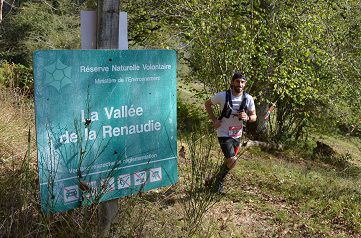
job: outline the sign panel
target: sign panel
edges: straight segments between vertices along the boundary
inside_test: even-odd
[[[176,56],[174,51],[166,50],[137,50],[133,51],[107,50],[56,50],[52,51],[34,51],[35,105],[39,172],[42,209],[46,212],[56,212],[69,210],[89,203],[109,200],[164,186],[175,184],[178,180],[177,161],[176,118]]]

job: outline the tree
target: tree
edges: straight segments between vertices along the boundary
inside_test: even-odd
[[[20,63],[29,66],[31,65],[32,53],[34,50],[47,49],[70,49],[79,48],[80,44],[79,15],[79,7],[72,3],[67,1],[57,1],[57,9],[50,4],[44,1],[35,3],[27,2],[18,8],[10,15],[8,15],[0,25],[0,49],[2,58],[15,63]]]
[[[321,92],[327,91],[327,96],[335,93],[336,88],[330,88],[328,82],[338,74],[334,70],[330,70],[337,61],[333,55],[336,51],[330,51],[330,46],[343,44],[342,32],[348,28],[355,34],[355,23],[346,24],[342,17],[347,13],[356,18],[359,9],[356,1],[342,1],[336,4],[328,1],[304,2],[242,1],[227,0],[219,1],[185,0],[180,3],[168,2],[169,10],[168,15],[173,28],[189,52],[187,59],[193,71],[193,77],[202,81],[211,93],[225,88],[224,78],[230,76],[233,70],[241,69],[248,75],[251,94],[255,96],[257,105],[258,122],[252,133],[258,138],[267,139],[267,131],[269,127],[263,119],[266,114],[270,102],[277,102],[273,138],[277,140],[291,138],[297,139],[306,134],[305,129],[316,122],[314,112],[324,110],[325,105]],[[327,37],[333,27],[340,30],[334,31],[335,37]],[[354,57],[352,66],[359,68]],[[346,46],[337,54],[345,53]],[[349,78],[348,81],[355,83],[355,78]],[[343,56],[346,62],[352,58]],[[340,71],[340,66],[338,62],[336,69]],[[334,7],[335,4],[343,7]]]

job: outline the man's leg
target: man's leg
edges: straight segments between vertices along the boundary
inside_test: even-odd
[[[240,144],[240,140],[238,139],[231,138],[225,137],[220,137],[219,140],[220,145],[223,153],[226,159],[225,160],[220,169],[216,178],[215,185],[217,186],[217,190],[219,193],[224,194],[224,182],[225,178],[231,169],[235,167],[237,158],[235,153],[239,151],[238,150]]]
[[[234,147],[234,151],[236,157],[237,156],[240,146],[239,144],[238,146]]]

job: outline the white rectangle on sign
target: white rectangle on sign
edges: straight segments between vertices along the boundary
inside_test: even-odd
[[[64,187],[63,193],[64,192],[63,196],[64,200],[64,203],[75,202],[73,201],[78,201],[80,197],[79,194],[79,189],[77,185],[73,185],[73,186]]]
[[[134,185],[140,185],[145,184],[147,179],[147,175],[146,171],[139,171],[141,172],[136,172],[134,175]]]
[[[110,177],[106,179],[103,179],[101,182],[102,189],[102,193],[107,193],[115,190],[115,184],[114,177]]]
[[[120,175],[118,178],[118,189],[122,189],[127,188],[131,186],[131,178],[130,174],[123,174],[125,175]]]
[[[161,181],[162,179],[162,169],[163,168],[160,167],[156,168],[150,169],[150,182],[154,182]]]

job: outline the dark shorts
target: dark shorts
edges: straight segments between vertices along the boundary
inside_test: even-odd
[[[227,159],[233,157],[237,154],[240,143],[240,138],[222,137],[218,137],[218,140],[221,147],[222,151],[224,155]]]

